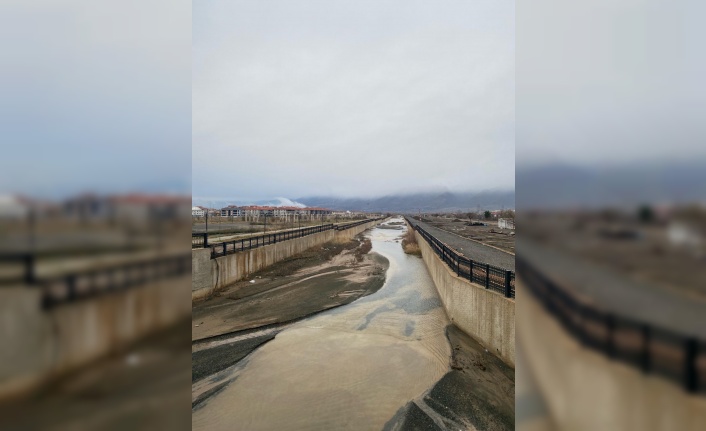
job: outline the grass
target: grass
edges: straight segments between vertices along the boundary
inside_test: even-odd
[[[403,249],[405,253],[421,257],[421,250],[418,243],[413,229],[408,229],[403,238],[401,244]]]

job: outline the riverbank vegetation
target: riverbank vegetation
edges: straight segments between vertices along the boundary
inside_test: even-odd
[[[403,237],[401,244],[403,249],[405,253],[421,257],[421,250],[418,243],[413,229],[409,228]]]

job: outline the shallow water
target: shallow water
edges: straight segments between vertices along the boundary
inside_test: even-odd
[[[376,228],[366,234],[372,241],[373,251],[385,256],[390,263],[385,284],[378,292],[348,305],[322,313],[294,325],[260,348],[229,373],[230,384],[193,411],[192,422],[194,429],[223,430],[243,429],[252,430],[294,429],[320,430],[343,429],[381,429],[399,408],[434,385],[449,369],[450,348],[444,329],[449,323],[427,270],[420,258],[404,254],[397,239],[405,231]]]

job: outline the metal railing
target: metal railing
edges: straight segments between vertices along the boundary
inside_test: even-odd
[[[467,258],[446,245],[418,225],[412,223],[407,218],[407,222],[425,239],[432,249],[458,276],[469,280],[470,282],[482,285],[487,289],[494,291],[503,295],[507,298],[515,298],[515,272],[480,262]]]
[[[208,244],[206,241],[206,247],[210,247],[211,251],[211,259],[213,259],[231,254],[285,241],[331,230],[343,230],[374,221],[382,220],[382,218],[368,219],[346,225],[340,226],[332,224],[328,224],[262,235],[243,239],[226,241],[214,244]]]
[[[706,393],[706,342],[693,336],[682,334],[609,312],[575,298],[567,289],[561,288],[536,268],[520,257],[517,257],[517,266],[522,276],[523,284],[539,301],[548,312],[556,318],[568,332],[585,346],[601,353],[612,359],[621,361],[637,368],[646,374],[657,374],[676,382],[689,393]]]
[[[195,248],[204,248],[208,247],[208,237],[209,233],[192,233],[192,249]]]
[[[191,254],[185,254],[156,258],[135,262],[124,263],[103,268],[72,272],[56,276],[40,277],[36,275],[36,255],[29,253],[2,256],[3,260],[11,260],[23,262],[23,275],[21,279],[15,280],[31,288],[37,288],[42,290],[41,304],[44,309],[49,309],[63,303],[69,303],[107,293],[121,290],[180,275],[185,275],[191,271]]]

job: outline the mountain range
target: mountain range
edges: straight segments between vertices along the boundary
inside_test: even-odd
[[[306,197],[294,199],[308,206],[324,207],[335,210],[354,210],[372,212],[394,212],[401,213],[475,211],[480,207],[481,210],[514,209],[515,205],[515,191],[455,192],[445,191],[405,194],[396,194],[373,198]]]
[[[706,170],[703,163],[695,162],[667,162],[647,164],[629,164],[594,167],[587,167],[565,164],[553,164],[528,168],[517,167],[516,174],[517,207],[521,210],[528,209],[581,207],[586,208],[609,207],[633,207],[637,205],[653,203],[680,204],[706,201]]]

